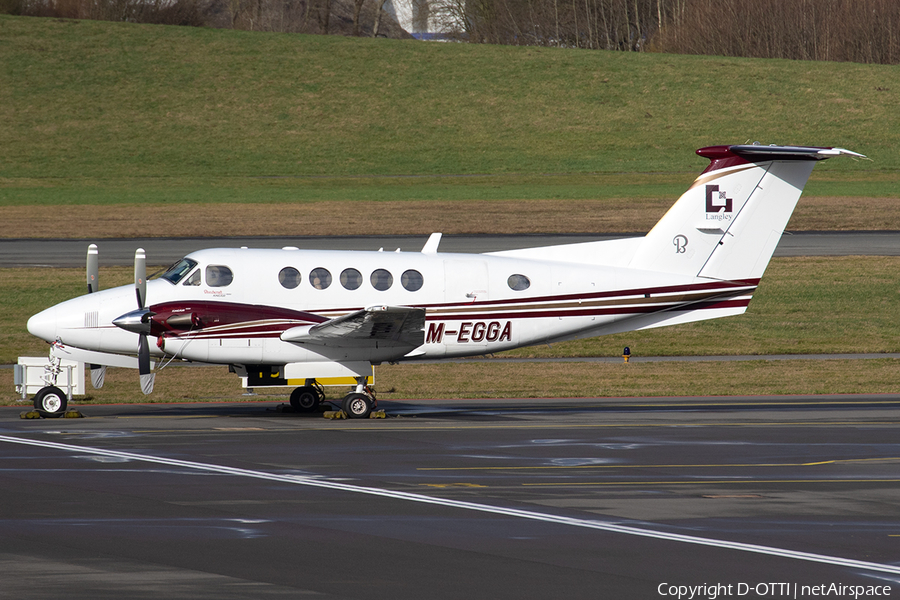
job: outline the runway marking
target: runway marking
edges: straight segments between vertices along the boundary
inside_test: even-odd
[[[493,514],[622,534],[747,552],[878,572],[900,575],[900,566],[889,565],[752,544],[692,536],[622,525],[607,521],[580,519],[530,511],[435,497],[371,487],[367,487],[302,476],[278,474],[197,462],[151,456],[127,452],[0,435],[0,442],[24,445],[145,462],[226,475],[271,481],[442,506],[483,513]]]

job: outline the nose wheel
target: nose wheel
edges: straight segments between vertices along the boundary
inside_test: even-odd
[[[67,404],[67,395],[59,388],[55,386],[47,386],[40,389],[34,397],[33,404],[35,409],[49,416],[59,416],[66,412]]]

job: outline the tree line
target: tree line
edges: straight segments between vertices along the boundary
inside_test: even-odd
[[[446,0],[439,12],[450,32],[472,42],[552,46],[623,51],[648,51],[676,53],[894,64],[900,63],[900,1],[896,0]]]
[[[865,63],[900,64],[900,0],[389,0],[395,4],[411,3],[414,20],[457,40],[473,43],[549,46],[620,51],[642,51],[809,60],[851,61]],[[0,0],[0,12],[24,15],[220,27],[269,31],[400,37],[408,35],[385,12],[385,0]]]
[[[190,26],[200,26],[259,31],[393,37],[410,37],[383,9],[386,0],[0,0],[0,13],[29,16]]]

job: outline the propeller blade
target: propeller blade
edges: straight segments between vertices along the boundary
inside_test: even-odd
[[[104,384],[107,367],[102,365],[96,365],[92,364],[90,370],[91,381],[93,388],[98,389],[102,388]]]
[[[146,256],[143,248],[138,248],[135,253],[134,271],[135,275],[135,286],[138,305],[139,310],[145,308],[146,304]]]
[[[152,392],[155,378],[155,374],[151,372],[149,343],[146,334],[140,334],[139,338],[138,359],[141,389],[144,395],[148,395]]]
[[[139,374],[144,375],[151,373],[149,344],[146,334],[139,334],[139,341],[138,354]]]
[[[90,244],[87,252],[86,271],[86,278],[88,293],[92,293],[99,290],[99,263],[98,248],[96,244]]]

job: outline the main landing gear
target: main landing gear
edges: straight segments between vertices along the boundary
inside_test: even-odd
[[[377,406],[377,400],[374,392],[366,383],[366,377],[357,378],[357,384],[355,390],[344,397],[341,403],[341,408],[349,418],[368,418],[371,413]],[[304,386],[296,388],[291,394],[290,403],[295,412],[316,412],[325,397],[324,388],[313,379],[307,379]]]
[[[296,388],[291,394],[290,399],[290,403],[293,409],[298,412],[315,412],[318,408],[325,396],[324,389],[316,383],[314,379],[307,379],[306,385]]]

